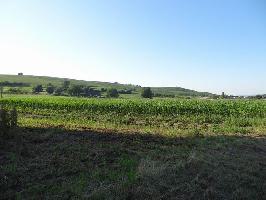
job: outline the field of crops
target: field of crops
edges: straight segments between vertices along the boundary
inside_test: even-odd
[[[260,100],[191,100],[156,99],[154,100],[130,99],[94,99],[42,96],[44,97],[16,97],[4,98],[0,100],[1,104],[7,107],[11,107],[15,106],[21,114],[21,122],[35,124],[46,124],[57,125],[70,125],[75,127],[102,128],[139,130],[151,132],[155,129],[160,132],[161,131],[165,132],[169,131],[174,134],[176,132],[184,131],[224,133],[228,132],[239,133],[250,133],[248,132],[263,133],[265,130],[266,120],[266,101]]]
[[[15,106],[20,109],[33,109],[43,109],[73,111],[98,112],[103,113],[114,112],[124,114],[130,113],[135,114],[160,115],[171,116],[186,114],[214,114],[226,116],[255,116],[266,117],[266,101],[260,100],[188,100],[170,100],[172,99],[165,100],[161,99],[153,100],[142,100],[138,99],[134,100],[126,99],[93,99],[79,98],[57,97],[46,97],[34,98],[36,97],[26,98],[15,97],[11,98],[1,99],[0,103],[9,106]]]

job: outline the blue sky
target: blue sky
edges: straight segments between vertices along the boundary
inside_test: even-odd
[[[260,0],[104,0],[0,0],[0,73],[13,74],[20,72],[27,74],[44,75],[81,79],[138,84],[144,86],[178,86],[196,90],[217,93],[225,92],[229,94],[249,94],[266,93],[266,1]]]

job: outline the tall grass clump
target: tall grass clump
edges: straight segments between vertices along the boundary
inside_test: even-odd
[[[8,137],[8,133],[17,126],[17,111],[14,107],[13,109],[9,111],[6,109],[2,107],[0,107],[0,137],[2,138],[4,138]]]

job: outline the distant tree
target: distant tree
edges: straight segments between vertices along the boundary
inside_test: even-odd
[[[59,87],[55,88],[54,94],[57,96],[59,96],[63,94],[64,89],[62,87]]]
[[[65,90],[69,89],[70,85],[70,81],[68,80],[64,80],[63,85],[64,86],[62,86],[64,90]]]
[[[119,97],[119,93],[118,93],[117,89],[111,88],[112,89],[108,89],[107,92],[107,97],[118,98]]]
[[[43,91],[43,89],[42,85],[36,85],[38,86],[34,86],[32,90],[33,90],[33,93],[39,93]]]
[[[70,96],[80,96],[82,94],[83,90],[83,86],[81,85],[71,85],[67,91]]]
[[[150,98],[150,100],[153,96],[153,95],[152,91],[150,87],[145,87],[147,88],[143,88],[141,95],[143,98]]]
[[[258,99],[263,99],[263,95],[256,95],[255,98]]]
[[[101,92],[106,92],[108,90],[105,88],[101,88]]]
[[[223,100],[226,96],[224,92],[223,91],[221,97]]]
[[[132,94],[132,89],[123,89],[118,91],[120,95],[121,94]]]
[[[84,87],[82,89],[82,93],[81,95],[85,97],[96,97],[101,96],[101,92],[100,91],[93,88],[89,86]]]
[[[22,94],[27,92],[23,91],[21,90],[23,89],[18,88],[9,88],[7,91],[7,93],[14,94]]]
[[[213,99],[219,99],[219,95],[214,94],[210,97]]]
[[[0,82],[0,86],[17,87],[28,87],[31,85],[28,83],[16,82],[2,81],[4,82]]]
[[[55,90],[55,88],[50,82],[46,87],[46,92],[49,94],[53,94]]]

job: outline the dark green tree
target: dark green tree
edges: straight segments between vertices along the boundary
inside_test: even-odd
[[[150,100],[153,96],[153,95],[152,91],[150,87],[145,87],[147,88],[143,88],[141,95],[143,98],[150,98]]]
[[[226,96],[224,92],[223,91],[221,97],[223,100]]]
[[[49,83],[46,88],[46,92],[49,94],[53,94],[55,90],[55,87],[51,84]]]
[[[54,94],[57,96],[59,96],[63,94],[64,90],[62,87],[59,87],[55,88]]]
[[[34,86],[33,89],[33,93],[39,93],[43,91],[43,89],[42,85],[36,85],[38,86]]]
[[[62,86],[64,90],[65,90],[69,89],[70,85],[70,81],[68,80],[64,80],[63,85],[64,86]]]
[[[255,98],[258,99],[263,99],[263,95],[256,95]]]
[[[85,86],[84,88],[83,86],[82,96],[87,97],[96,97],[101,96],[101,92],[100,91],[89,86]]]
[[[111,88],[112,89],[108,89],[107,92],[107,97],[118,98],[119,97],[119,93],[118,93],[117,89]]]
[[[106,92],[108,90],[105,88],[101,88],[101,92]]]
[[[68,90],[68,94],[71,96],[80,96],[83,91],[83,86],[81,85],[71,85]]]

